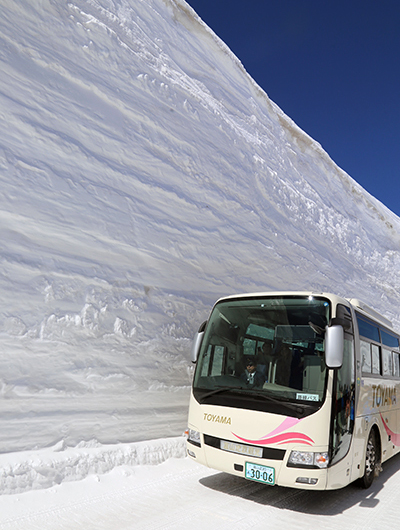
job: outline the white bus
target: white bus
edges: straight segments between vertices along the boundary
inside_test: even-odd
[[[207,322],[202,325],[193,343],[193,359],[196,363],[189,408],[187,453],[194,460],[209,467],[266,484],[320,490],[341,488],[358,479],[363,487],[368,488],[381,470],[381,464],[400,450],[400,411],[396,398],[400,390],[399,335],[394,332],[390,321],[359,301],[344,299],[331,294],[308,292],[277,292],[233,296],[220,299],[215,305]]]

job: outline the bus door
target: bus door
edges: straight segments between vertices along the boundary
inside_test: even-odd
[[[346,332],[344,336],[344,349],[343,364],[341,368],[336,370],[334,378],[333,400],[331,430],[331,456],[330,461],[332,465],[340,461],[348,454],[353,436],[355,415],[355,373],[354,338],[352,334]]]

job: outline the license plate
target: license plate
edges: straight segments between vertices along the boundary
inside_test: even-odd
[[[263,453],[262,448],[258,447],[245,445],[234,442],[224,441],[226,440],[220,440],[220,448],[227,451],[239,454],[247,455],[249,457],[256,457],[261,458]]]
[[[275,469],[267,466],[245,462],[245,478],[266,484],[271,485],[275,485]]]

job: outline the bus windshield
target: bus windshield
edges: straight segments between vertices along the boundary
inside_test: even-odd
[[[324,399],[327,374],[324,358],[324,333],[331,314],[330,302],[325,298],[314,296],[282,296],[272,297],[233,298],[216,303],[208,321],[198,359],[193,385],[194,398],[201,403],[220,405],[275,412],[279,414],[292,415],[300,417],[312,413],[322,405]]]

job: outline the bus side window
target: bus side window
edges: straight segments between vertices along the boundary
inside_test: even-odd
[[[360,346],[362,362],[362,372],[368,374],[373,374],[380,375],[380,347],[374,344],[361,340],[360,341]]]
[[[360,340],[360,347],[362,363],[362,372],[365,373],[372,373],[371,352],[370,343],[366,342],[367,341]]]
[[[382,374],[386,376],[392,376],[393,374],[393,358],[392,353],[391,351],[384,348],[382,350]]]
[[[372,373],[375,374],[379,375],[381,373],[380,368],[380,347],[374,344],[371,344],[372,360]]]
[[[392,352],[393,356],[393,375],[398,378],[400,377],[400,369],[399,354],[395,352]]]

